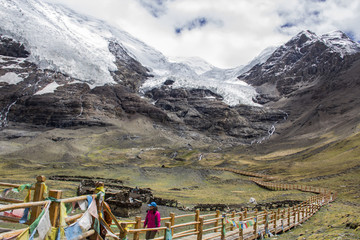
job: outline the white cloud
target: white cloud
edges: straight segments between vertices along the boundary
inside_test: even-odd
[[[76,11],[102,19],[126,31],[169,56],[198,56],[203,58],[216,66],[223,67],[232,67],[247,63],[265,48],[269,46],[282,44],[301,30],[308,29],[320,34],[335,30],[340,30],[350,33],[359,41],[360,37],[360,29],[357,25],[360,21],[360,1],[348,0],[273,0],[269,1],[257,0],[165,0],[153,2],[146,0],[104,0],[100,2],[96,0],[48,0],[46,1],[62,3],[72,8]],[[176,27],[183,27],[195,19],[204,17],[210,21],[203,26],[183,31],[178,35],[175,31]]]

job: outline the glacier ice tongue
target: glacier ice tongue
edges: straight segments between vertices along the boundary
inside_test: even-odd
[[[0,0],[0,34],[8,36],[24,44],[31,53],[27,60],[35,63],[41,68],[62,72],[82,82],[86,82],[91,88],[108,84],[116,84],[110,72],[117,70],[115,63],[115,56],[109,51],[109,41],[114,39],[126,50],[128,54],[149,69],[154,78],[149,78],[142,87],[141,91],[160,86],[167,78],[174,78],[176,82],[173,87],[198,88],[208,89],[223,96],[225,102],[231,105],[241,104],[256,105],[251,99],[257,94],[254,88],[236,79],[242,67],[231,69],[219,69],[198,58],[194,58],[180,62],[172,62],[161,53],[123,31],[100,20],[81,15],[61,5],[50,3],[46,3],[40,0]],[[47,91],[52,91],[55,86],[51,85]]]

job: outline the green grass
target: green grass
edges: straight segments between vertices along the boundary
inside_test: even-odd
[[[59,146],[52,142],[41,141],[47,143],[42,149],[38,146],[29,151],[33,146],[31,142],[25,143],[19,140],[13,140],[16,147],[25,146],[27,150],[24,154],[9,154],[0,158],[0,181],[16,183],[33,183],[37,175],[77,175],[120,179],[124,181],[125,185],[152,188],[156,196],[165,198],[176,199],[185,205],[193,205],[199,203],[217,203],[240,204],[247,203],[250,197],[255,197],[258,202],[265,202],[283,200],[305,200],[312,194],[295,191],[270,191],[260,188],[245,177],[233,173],[208,170],[216,166],[224,166],[242,170],[267,174],[275,176],[282,182],[329,188],[338,191],[338,199],[330,205],[324,208],[306,223],[288,233],[278,236],[279,239],[359,239],[359,228],[353,229],[347,227],[351,223],[358,224],[360,213],[360,133],[355,134],[344,139],[337,139],[331,135],[318,137],[324,140],[308,147],[294,148],[276,148],[269,144],[254,146],[244,146],[229,148],[219,152],[214,152],[215,146],[203,146],[190,150],[186,148],[164,143],[164,139],[158,144],[137,144],[137,140],[117,145],[113,138],[102,141],[104,135],[94,133],[89,140],[78,131],[79,135],[78,139],[73,139]],[[65,197],[75,196],[78,183],[68,182],[60,182],[48,180],[47,184],[50,188],[63,189]],[[198,161],[200,154],[204,155],[203,159]],[[170,190],[178,187],[180,191]],[[69,148],[66,144],[72,145],[70,152]],[[176,151],[176,158],[171,158]],[[106,133],[107,138],[112,134]],[[22,195],[16,196],[21,199]]]

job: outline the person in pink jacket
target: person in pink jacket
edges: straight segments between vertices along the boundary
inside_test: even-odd
[[[161,217],[157,207],[157,205],[155,202],[151,202],[151,203],[147,205],[151,208],[147,211],[147,213],[144,224],[144,229],[147,225],[148,228],[156,228],[160,227],[161,223],[160,224],[161,218]],[[147,231],[146,234],[146,239],[154,239],[157,232],[157,230],[153,231]]]

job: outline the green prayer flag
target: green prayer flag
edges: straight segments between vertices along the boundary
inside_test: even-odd
[[[45,209],[47,208],[44,208],[36,220],[31,224],[29,228],[30,228],[30,234],[33,232],[38,225],[42,217],[45,213]]]
[[[170,229],[166,229],[166,240],[172,240],[172,234]]]
[[[72,203],[65,203],[66,211],[67,214],[71,213],[71,212],[73,209]]]

